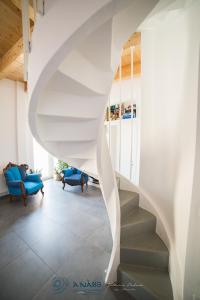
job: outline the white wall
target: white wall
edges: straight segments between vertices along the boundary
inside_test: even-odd
[[[196,131],[197,95],[198,70],[200,26],[199,18],[200,12],[200,1],[191,1],[179,10],[168,11],[163,18],[157,19],[150,28],[143,26],[142,33],[142,89],[141,112],[141,137],[140,186],[145,195],[142,199],[142,206],[147,206],[156,214],[159,220],[157,230],[170,249],[170,274],[175,295],[175,299],[183,299],[183,289],[185,273],[185,264],[188,234],[188,228],[190,220],[190,210],[192,195]],[[184,299],[193,299],[191,295]]]
[[[0,193],[4,193],[6,191],[6,187],[4,182],[4,178],[2,175],[2,170],[6,165],[10,161],[17,162],[17,131],[16,127],[17,123],[16,112],[16,89],[15,82],[7,80],[0,80],[0,139],[1,143],[0,156]]]
[[[139,126],[138,128],[139,120],[137,119],[121,119],[121,130],[120,127],[120,121],[118,120],[110,122],[110,125],[106,121],[106,126],[107,138],[113,166],[114,170],[119,172],[128,179],[130,179],[134,184],[138,185],[139,175],[139,149],[138,151],[139,145]],[[121,131],[121,147],[120,144],[120,129]],[[132,149],[131,146],[131,134],[132,136]],[[131,154],[131,149],[132,151],[132,157]],[[108,137],[110,133],[110,138]],[[132,126],[132,131],[131,129]],[[109,127],[110,126],[110,130]]]
[[[138,105],[140,104],[141,90],[141,77],[134,77],[133,79],[123,80],[121,82],[119,81],[114,81],[111,88],[110,97],[110,104],[115,104],[120,103],[120,96],[122,102],[130,101],[132,98],[134,104]],[[120,91],[121,88],[121,93]]]
[[[22,83],[18,82],[16,82],[16,92],[17,122],[17,146],[18,152],[17,150],[18,158],[18,163],[22,163],[26,162],[31,166],[33,166],[33,140],[32,135],[29,128],[28,121],[28,97],[26,92],[24,92],[24,87]]]
[[[38,144],[36,140],[34,138],[33,143],[34,168],[35,172],[40,172],[42,175],[42,179],[44,180],[52,177],[54,172],[55,164],[55,158],[51,155],[39,144]]]
[[[4,177],[2,174],[2,169],[6,166],[8,162],[19,163],[27,163],[31,165],[33,161],[32,148],[32,139],[31,135],[29,131],[27,119],[27,110],[28,102],[27,93],[24,92],[24,85],[10,80],[0,80],[0,139],[1,143],[0,156],[0,195],[5,194],[7,190],[5,183]]]
[[[194,177],[193,184],[192,197],[190,213],[190,217],[188,231],[188,237],[186,257],[185,271],[184,290],[184,300],[200,300],[200,261],[199,257],[200,251],[200,242],[199,238],[200,220],[200,203],[199,199],[200,191],[200,183],[199,185],[200,179],[200,51],[199,53],[199,73],[198,96],[198,100],[197,123],[196,143],[195,160]]]

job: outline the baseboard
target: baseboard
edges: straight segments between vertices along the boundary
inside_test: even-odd
[[[7,190],[6,192],[0,193],[0,199],[3,198],[8,195],[8,194]]]

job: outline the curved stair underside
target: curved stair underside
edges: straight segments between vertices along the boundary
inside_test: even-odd
[[[115,175],[111,161],[104,130],[104,112],[106,107],[114,73],[119,61],[122,45],[134,31],[156,4],[157,0],[60,0],[56,1],[48,0],[46,4],[46,14],[42,17],[38,15],[32,38],[32,50],[29,61],[29,122],[32,133],[36,140],[51,154],[86,172],[99,179],[102,192],[109,217],[113,241],[113,247],[105,281],[108,283],[116,281],[118,268],[118,278],[122,283],[127,280],[144,283],[144,287],[136,299],[155,299],[158,294],[154,286],[157,276],[159,284],[162,277],[169,285],[169,278],[167,273],[168,257],[168,251],[155,232],[156,218],[140,208],[138,195],[123,191],[118,191]],[[147,281],[144,272],[148,276],[152,271],[152,281]],[[120,252],[120,213],[121,215],[121,255]],[[155,298],[137,298],[148,294]],[[169,299],[168,296],[157,299]],[[161,277],[156,275],[160,272]]]

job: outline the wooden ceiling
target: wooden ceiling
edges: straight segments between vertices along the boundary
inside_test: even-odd
[[[121,71],[122,79],[129,79],[131,76],[131,47],[134,47],[133,58],[133,75],[136,76],[140,76],[141,72],[141,34],[140,32],[136,32],[132,34],[132,35],[129,39],[125,44],[123,48],[121,59],[121,67],[122,67]],[[119,66],[118,68],[115,75],[115,80],[119,80]]]
[[[0,0],[0,79],[7,78],[13,80],[24,81],[23,74],[23,51],[22,28],[22,21],[21,4],[21,0]],[[31,26],[33,26],[33,9],[31,5],[29,5],[29,13]]]
[[[21,14],[20,10],[16,8],[16,7],[11,1],[7,0],[0,0],[0,57],[2,57],[19,39],[22,35],[22,29]]]
[[[23,54],[22,23],[21,0],[0,0],[0,79],[6,78],[19,81],[24,81],[23,72],[23,63],[24,59]],[[140,32],[135,32],[124,45],[122,55],[121,61],[122,69],[122,79],[127,79],[131,77],[131,49],[130,47],[134,46],[133,65],[133,72],[134,76],[139,76],[141,72],[141,36]],[[32,28],[34,23],[34,18],[33,5],[31,0],[29,0],[29,10],[30,24]],[[119,66],[113,79],[119,80]]]

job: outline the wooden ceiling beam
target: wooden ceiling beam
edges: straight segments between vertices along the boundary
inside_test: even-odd
[[[22,5],[21,0],[0,0],[0,13],[2,14],[2,18],[0,18],[0,44],[2,48],[0,52],[0,79],[7,78],[14,80],[24,81],[23,69],[24,59],[24,54],[22,32]],[[34,22],[34,10],[32,4],[33,4],[30,0],[26,0],[29,4],[29,14],[31,33],[33,28]],[[3,46],[5,43],[5,47]]]
[[[131,36],[125,44],[124,44],[122,53],[121,58],[121,79],[123,80],[130,79],[131,77],[131,47],[134,47],[133,58],[133,76],[140,76],[141,74],[141,34],[140,32],[136,32],[131,35]],[[114,79],[116,81],[120,79],[119,72],[119,66],[115,74]]]
[[[23,42],[23,38],[21,38],[0,58],[0,79],[7,78],[13,80],[24,81],[23,69],[24,61],[24,53]],[[33,31],[33,25],[30,30]]]
[[[135,34],[134,32],[125,44],[124,43],[123,49],[126,49],[132,47],[130,46],[134,46],[141,45],[141,33],[139,32],[135,32]]]
[[[0,73],[0,80],[1,80],[5,78],[5,74],[1,72]]]
[[[19,58],[21,58],[21,56],[23,53],[23,40],[21,37],[7,52],[0,60],[0,72],[4,71],[11,63],[15,61]]]
[[[12,0],[11,1],[9,0],[1,0],[1,4],[8,9],[9,9],[10,12],[14,15],[19,17],[20,19],[21,17],[21,13],[18,7],[16,7],[16,6],[13,2]]]
[[[131,55],[131,47],[123,49],[122,54],[122,56]],[[140,45],[135,45],[137,46],[134,46],[135,51],[141,50],[140,49]]]
[[[15,6],[16,7],[17,7],[21,12],[22,8],[21,0],[11,0],[11,1]],[[29,4],[29,17],[34,23],[34,11],[33,7]]]
[[[10,0],[0,0],[0,57],[2,57],[18,40],[22,35],[22,29],[21,12],[12,4]]]
[[[126,79],[130,79],[131,77],[131,65],[126,65],[124,66],[123,66],[121,71],[122,73],[122,80]],[[140,76],[141,74],[141,63],[139,62],[137,63],[135,63],[133,69],[133,73],[134,77],[136,76]],[[120,79],[119,74],[119,68],[115,74],[114,80],[116,81]]]
[[[121,58],[122,67],[123,66],[131,64],[131,50],[132,49],[128,48],[124,50],[123,50]],[[133,62],[136,63],[140,62],[141,60],[141,50],[140,46],[136,46],[133,53]]]
[[[14,73],[16,73],[16,80],[18,80],[18,77],[20,81],[23,81],[23,70],[21,75],[20,73],[23,68],[22,69],[23,63],[23,40],[21,37],[14,45],[11,49],[9,49],[5,55],[0,59],[0,79],[4,78],[8,78],[12,79],[9,77],[10,73],[13,80],[14,76]]]
[[[23,73],[23,64],[20,64],[16,62],[12,63],[6,71],[7,72],[0,73],[0,78],[3,79],[9,79],[11,80],[24,82]]]

